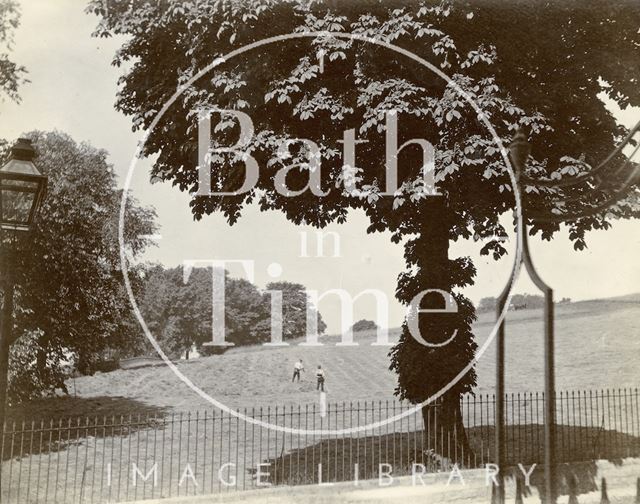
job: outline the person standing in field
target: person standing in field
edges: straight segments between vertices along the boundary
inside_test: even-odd
[[[300,379],[300,375],[301,371],[305,371],[304,370],[303,364],[301,359],[300,359],[294,364],[294,368],[292,382],[294,382],[297,378],[299,383]]]
[[[317,390],[322,390],[320,391],[324,392],[324,388],[325,374],[320,365],[319,364],[316,371],[317,383]]]

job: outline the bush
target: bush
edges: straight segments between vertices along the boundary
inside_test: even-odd
[[[377,324],[375,322],[368,320],[362,319],[355,323],[352,327],[352,331],[355,332],[359,332],[371,330],[377,330],[378,328]]]

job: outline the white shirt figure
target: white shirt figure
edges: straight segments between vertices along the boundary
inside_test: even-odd
[[[298,383],[300,380],[300,375],[301,371],[304,371],[304,366],[303,368],[302,360],[299,359],[294,365],[294,369],[293,373],[292,382],[294,382],[297,377]]]

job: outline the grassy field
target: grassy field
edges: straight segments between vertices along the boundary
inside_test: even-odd
[[[358,347],[336,347],[337,335],[323,338],[325,345],[320,347],[303,347],[294,342],[288,347],[245,347],[232,349],[223,355],[178,362],[178,367],[187,377],[209,394],[232,407],[311,404],[318,402],[313,373],[317,364],[321,364],[327,375],[327,400],[332,402],[392,399],[396,381],[395,374],[388,369],[388,348],[372,346],[374,333],[357,333]],[[636,364],[640,356],[640,294],[626,297],[559,305],[556,310],[556,361],[558,390],[636,387],[640,378]],[[152,410],[171,411],[195,411],[210,408],[209,403],[190,389],[165,366],[117,371],[73,379],[67,383],[72,397],[39,401],[16,408],[12,413],[17,417],[37,418],[87,414],[144,412]],[[540,310],[522,310],[509,313],[507,321],[507,390],[514,392],[543,390],[543,325]],[[477,393],[493,393],[495,378],[495,345],[491,341],[477,363],[478,382]],[[480,347],[486,342],[493,327],[493,314],[483,313],[473,328]],[[291,370],[296,358],[302,358],[307,368],[300,383],[291,383]],[[398,330],[392,330],[392,340],[398,336]]]
[[[414,434],[422,429],[420,413],[377,431],[348,438],[280,435],[265,429],[255,429],[234,417],[201,417],[205,410],[212,414],[212,407],[183,384],[170,369],[163,366],[110,372],[68,381],[71,396],[35,401],[12,409],[8,416],[18,420],[17,430],[24,431],[20,421],[26,418],[26,435],[5,434],[3,473],[3,497],[9,502],[18,497],[49,494],[58,502],[88,502],[96,499],[117,500],[226,490],[215,477],[225,461],[233,461],[241,487],[254,487],[253,469],[258,461],[272,460],[274,482],[314,479],[314,462],[342,460],[341,449],[362,445],[364,461],[387,447],[389,439],[400,451],[389,451],[389,462],[398,463],[418,457],[415,448],[422,438]],[[387,348],[370,346],[373,334],[360,334],[360,347],[335,347],[338,337],[327,337],[323,347],[243,347],[221,355],[180,362],[178,368],[205,391],[231,407],[271,407],[271,423],[276,405],[288,411],[317,405],[318,396],[312,378],[313,369],[318,362],[327,370],[327,393],[330,409],[329,422],[342,417],[332,403],[392,400],[396,376],[388,370]],[[637,387],[638,377],[640,296],[558,305],[556,322],[557,380],[559,389],[579,389]],[[508,389],[512,391],[542,390],[542,314],[531,309],[510,313],[507,324]],[[478,363],[478,393],[493,393],[495,346],[490,343]],[[156,462],[163,477],[159,486],[130,484],[131,462],[147,471]],[[593,456],[594,439],[609,440],[626,435],[611,433],[618,428],[610,423],[584,435],[584,457]],[[491,446],[492,427],[482,429],[472,428],[468,431],[480,461]],[[481,347],[492,329],[492,314],[483,314],[474,328]],[[185,462],[192,464],[199,487],[178,485]],[[291,367],[300,356],[308,366],[301,383],[291,384]],[[525,438],[538,438],[541,426],[525,414],[524,424]],[[292,462],[311,457],[311,465],[292,474]],[[338,480],[350,477],[333,466],[329,477]],[[41,419],[75,418],[55,421],[51,431]],[[137,414],[153,416],[153,422],[136,420]],[[299,414],[288,417],[293,427],[302,418]],[[107,473],[113,476],[113,485],[106,486]],[[629,445],[626,438],[618,443],[624,448]],[[322,421],[318,415],[310,415],[314,422]],[[582,452],[571,450],[571,455],[580,457]],[[90,417],[79,422],[75,417]],[[193,412],[187,416],[176,412]]]

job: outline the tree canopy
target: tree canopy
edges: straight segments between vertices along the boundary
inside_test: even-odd
[[[32,231],[27,234],[5,234],[6,252],[13,254],[9,259],[14,271],[16,297],[10,368],[10,396],[13,400],[26,399],[64,386],[63,363],[75,358],[80,366],[86,366],[110,349],[124,352],[135,352],[143,337],[132,316],[130,304],[123,286],[118,241],[118,218],[122,191],[117,187],[115,174],[107,159],[107,152],[83,143],[79,145],[64,133],[35,131],[27,135],[33,142],[38,155],[35,162],[41,172],[48,176],[48,191]],[[125,245],[131,257],[139,256],[149,243],[145,236],[155,231],[154,210],[140,206],[130,198],[125,229]],[[132,286],[136,292],[140,287],[139,267],[131,270]]]
[[[477,115],[452,86],[431,71],[378,45],[326,35],[264,46],[222,64],[184,89],[180,87],[209,63],[236,48],[275,35],[310,32],[341,32],[373,37],[411,51],[441,69],[478,104],[506,146],[517,127],[527,127],[532,147],[525,174],[534,179],[559,180],[590,172],[626,133],[597,95],[603,91],[620,106],[640,105],[639,69],[640,9],[625,0],[567,1],[509,4],[499,2],[367,0],[353,2],[277,0],[156,2],[115,0],[106,11],[102,1],[93,0],[87,9],[101,17],[95,35],[105,37],[124,34],[127,38],[114,58],[114,65],[129,64],[121,83],[115,107],[131,117],[136,130],[146,128],[177,88],[184,91],[150,132],[144,154],[157,156],[151,175],[194,194],[197,188],[197,110],[210,108],[240,110],[250,115],[256,130],[248,150],[261,167],[255,189],[235,196],[192,197],[191,209],[195,218],[220,210],[233,225],[249,202],[284,212],[290,222],[319,226],[346,220],[349,209],[362,208],[370,218],[369,232],[390,231],[395,242],[405,242],[406,270],[399,275],[396,297],[406,304],[428,287],[453,292],[458,307],[457,314],[419,315],[420,332],[432,343],[444,342],[456,329],[457,335],[446,347],[427,347],[413,340],[406,324],[399,343],[391,352],[391,365],[398,373],[398,395],[419,402],[449,383],[471,360],[477,347],[471,331],[475,308],[459,291],[474,282],[476,271],[470,257],[449,258],[449,242],[461,239],[483,241],[482,252],[498,259],[507,253],[499,238],[506,235],[499,219],[515,204],[511,184],[500,150]],[[385,135],[388,112],[395,112],[398,123],[398,145],[415,137],[427,139],[435,148],[436,186],[442,197],[433,197],[422,176],[423,157],[419,149],[404,149],[399,158],[398,188],[385,197]],[[559,215],[593,206],[597,190],[588,185],[575,188],[540,188],[532,185],[524,187],[524,206],[530,214]],[[637,192],[632,192],[606,211],[567,223],[575,248],[584,249],[587,230],[608,228],[613,219],[639,217]],[[285,139],[313,139],[322,155],[321,186],[322,195],[307,190],[290,198],[276,190],[277,173],[282,169],[290,192],[306,189],[312,176],[307,149],[292,145],[290,158],[278,154],[278,144]],[[211,189],[227,192],[242,186],[244,160],[231,154],[211,154]],[[214,145],[228,146],[238,141],[237,121],[224,116],[213,131]],[[344,130],[355,129],[358,140],[355,167],[343,164],[341,141]],[[549,240],[561,224],[530,219],[531,232]],[[450,391],[452,397],[471,390],[476,380],[472,369]],[[443,299],[427,297],[421,307],[438,307]],[[612,162],[625,160],[621,153]]]
[[[377,330],[378,328],[377,324],[371,320],[361,319],[352,326],[352,332],[368,331]]]

